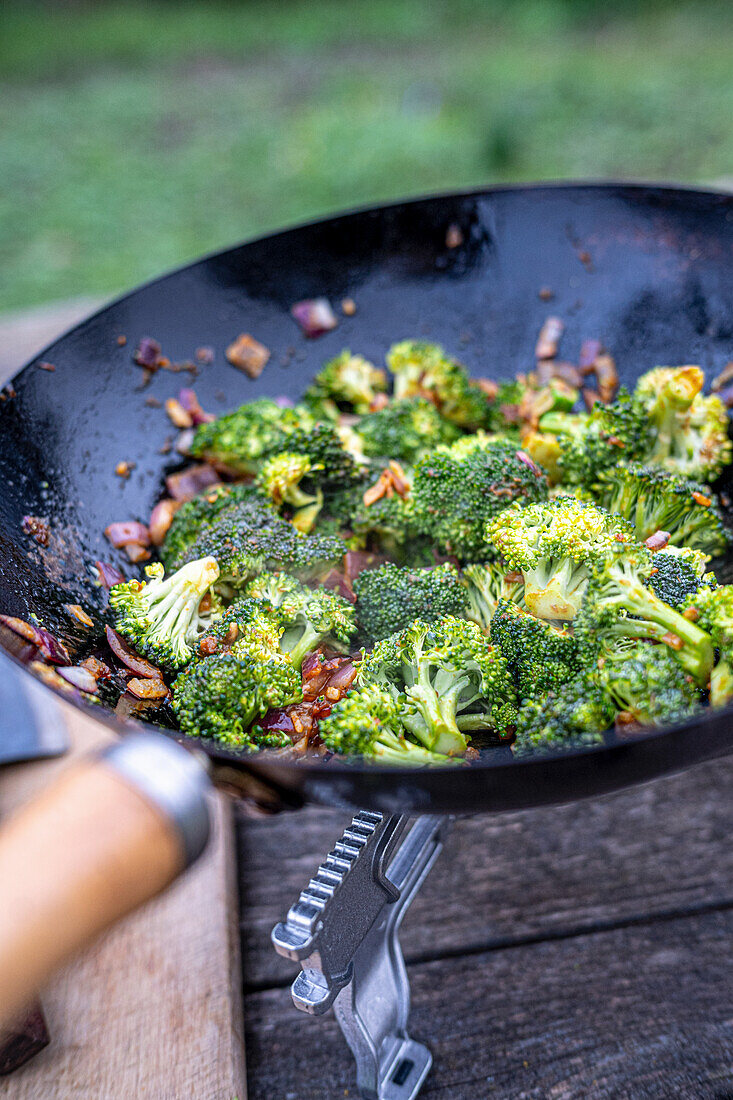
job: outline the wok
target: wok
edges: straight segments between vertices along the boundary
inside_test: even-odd
[[[699,363],[711,378],[731,356],[733,329],[733,197],[713,192],[653,186],[579,185],[509,187],[441,196],[360,211],[302,226],[223,251],[145,285],[91,317],[44,351],[14,379],[15,396],[0,404],[0,611],[26,618],[32,613],[74,646],[63,604],[79,603],[102,619],[105,594],[91,582],[93,561],[116,559],[102,532],[112,520],[147,519],[175,460],[158,449],[172,428],[162,410],[147,403],[174,396],[189,377],[159,370],[145,389],[131,353],[142,336],[154,336],[172,361],[191,359],[196,348],[209,344],[217,354],[193,382],[203,407],[218,412],[264,395],[298,397],[322,362],[347,346],[379,363],[391,342],[408,336],[438,341],[479,376],[509,377],[531,365],[537,333],[548,314],[558,314],[567,323],[560,354],[573,360],[584,337],[599,337],[614,354],[622,383],[632,384],[640,373],[658,364]],[[388,768],[337,761],[285,762],[266,756],[235,757],[208,743],[200,747],[219,764],[252,772],[292,799],[388,811],[468,812],[509,810],[602,793],[732,751],[731,708],[705,712],[684,724],[574,755],[514,761],[508,751],[485,752],[473,767],[423,770]],[[288,312],[294,301],[319,296],[354,299],[357,311],[319,339],[305,340]],[[240,333],[249,332],[273,351],[261,378],[252,381],[226,362],[222,351]],[[27,514],[47,517],[52,535],[44,548],[22,532],[22,519]],[[134,725],[96,707],[95,717],[123,732]],[[128,481],[114,474],[122,460],[135,465]],[[551,303],[538,296],[542,286],[554,291]],[[56,366],[53,373],[38,368],[43,359]]]

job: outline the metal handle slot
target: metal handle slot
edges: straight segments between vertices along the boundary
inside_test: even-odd
[[[318,1016],[332,1007],[356,1061],[358,1086],[362,1100],[414,1100],[431,1068],[432,1057],[428,1049],[410,1038],[407,1032],[410,1004],[409,985],[398,937],[399,927],[406,911],[441,850],[451,818],[426,816],[417,819],[405,837],[408,818],[402,815],[385,815],[360,811],[282,922],[273,929],[272,938],[277,953],[300,962],[303,969],[291,986],[295,1007]]]

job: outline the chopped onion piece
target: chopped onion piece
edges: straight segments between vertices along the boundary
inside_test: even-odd
[[[108,589],[119,583],[124,583],[125,578],[121,571],[115,566],[101,561],[95,561],[95,565],[98,570],[101,586]]]
[[[203,464],[189,467],[180,472],[169,475],[166,479],[166,486],[171,497],[180,502],[184,502],[192,499],[205,489],[218,484],[220,479],[216,471],[209,465]]]
[[[327,298],[316,298],[295,303],[291,308],[291,314],[298,324],[306,337],[313,338],[321,335],[337,327],[337,318]]]
[[[119,633],[107,625],[105,630],[108,643],[112,651],[124,665],[139,676],[145,678],[162,680],[162,673],[157,667],[131,649]]]
[[[62,667],[58,670],[60,675],[72,685],[89,694],[96,694],[98,691],[98,686],[96,680],[89,670],[85,668],[77,666]]]
[[[182,503],[171,499],[164,499],[157,504],[152,511],[148,527],[152,543],[156,546],[162,545],[166,534],[172,522],[173,516]]]
[[[169,690],[162,680],[152,679],[140,679],[134,677],[128,681],[126,690],[137,698],[145,700],[160,699],[166,698],[169,694]]]
[[[116,549],[120,549],[132,543],[142,546],[147,546],[151,543],[148,530],[143,524],[137,521],[120,521],[108,525],[104,532],[107,538]]]

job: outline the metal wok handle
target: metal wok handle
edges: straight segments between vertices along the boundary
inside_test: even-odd
[[[185,749],[157,733],[132,734],[106,750],[69,767],[56,782],[9,820],[0,831],[0,1028],[10,1024],[51,973],[105,929],[168,886],[205,848],[211,828],[207,798],[210,783],[203,766]]]

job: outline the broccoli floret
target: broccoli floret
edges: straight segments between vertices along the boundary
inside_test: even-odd
[[[264,508],[270,506],[257,487],[247,484],[222,484],[206,490],[201,494],[182,504],[175,513],[160,552],[162,560],[168,570],[175,569],[190,558],[188,551],[204,529],[208,529],[219,517],[241,505],[253,503]]]
[[[623,460],[635,460],[643,457],[648,449],[650,440],[650,427],[647,413],[641,401],[622,388],[614,401],[607,405],[597,401],[590,414],[550,413],[540,419],[539,427],[542,432],[551,432],[557,436],[560,452],[557,466],[563,484],[578,484],[592,489],[601,471]]]
[[[327,748],[336,753],[369,757],[385,764],[408,765],[443,764],[452,762],[450,757],[430,751],[405,737],[400,721],[398,705],[390,693],[374,686],[352,690],[333,706],[329,715],[319,721],[319,733]]]
[[[213,556],[219,564],[220,576],[217,587],[221,590],[236,589],[261,572],[279,569],[287,570],[303,580],[318,580],[342,560],[345,545],[338,537],[319,533],[305,534],[274,512],[267,502],[252,501],[227,511],[209,526],[202,528],[200,535],[185,552],[185,558]]]
[[[642,542],[657,531],[668,531],[673,542],[712,555],[724,554],[731,542],[730,534],[724,525],[716,498],[706,486],[668,472],[663,469],[639,464],[620,463],[600,473],[598,495],[600,502],[610,511],[626,517],[634,526],[637,539]]]
[[[519,756],[576,750],[604,743],[604,732],[613,722],[614,708],[596,673],[586,673],[562,685],[559,691],[550,693],[543,698],[526,701],[520,709],[516,727],[516,737],[511,750],[515,756]]]
[[[693,619],[700,628],[709,634],[717,650],[717,660],[710,677],[710,703],[717,708],[733,701],[733,586],[722,585],[716,588],[702,587],[693,595],[689,596],[682,613]]]
[[[271,608],[262,601],[248,596],[244,596],[235,600],[199,639],[199,654],[205,656],[215,652],[232,651],[236,656],[248,654],[266,658],[280,654],[279,645],[283,630],[281,623]]]
[[[500,381],[497,385],[497,390],[494,397],[490,399],[486,424],[487,430],[505,435],[518,432],[519,416],[519,407],[528,388],[526,381],[518,378],[507,381]]]
[[[498,604],[490,625],[490,641],[506,658],[521,700],[536,697],[538,693],[560,689],[561,685],[577,676],[583,661],[577,642],[567,628],[558,628],[533,616],[510,601],[502,600]]]
[[[443,349],[437,345],[414,341],[404,341],[392,346],[387,355],[387,364],[395,376],[394,387],[395,399],[401,399],[422,396],[433,402],[444,418],[461,427],[468,430],[486,426],[490,406],[489,399],[480,387],[470,379],[465,367],[446,355]]]
[[[424,452],[442,444],[448,444],[455,440],[459,433],[455,426],[441,416],[434,404],[422,397],[394,401],[382,408],[363,417],[355,429],[361,439],[362,452],[368,457],[400,459],[412,465]]]
[[[353,354],[346,348],[338,356],[326,363],[305,392],[302,402],[319,418],[324,416],[336,421],[341,410],[363,414],[369,411],[377,394],[385,392],[387,387],[386,373],[361,356]]]
[[[563,475],[560,467],[561,447],[557,436],[549,432],[532,430],[522,435],[522,448],[547,474],[550,485],[554,486],[560,483]]]
[[[339,652],[347,652],[350,638],[356,631],[356,617],[354,607],[338,594],[325,588],[309,589],[293,577],[283,573],[268,573],[255,578],[245,589],[246,595],[259,600],[274,613],[282,628],[279,649],[288,655],[294,666],[299,669],[306,655],[321,645],[326,645]]]
[[[359,485],[335,494],[328,499],[326,506],[329,518],[335,520],[348,538],[350,549],[369,549],[386,554],[400,561],[404,559],[406,546],[415,542],[415,535],[409,489],[411,477],[407,471],[401,471],[409,492],[405,497],[395,493],[382,495],[375,500],[369,490],[372,486]]]
[[[657,597],[677,610],[681,608],[689,596],[694,594],[702,587],[714,587],[718,584],[713,573],[705,573],[705,555],[700,555],[702,562],[696,560],[696,552],[685,549],[680,550],[674,547],[653,553],[651,574],[648,584]]]
[[[313,482],[322,471],[322,467],[314,465],[307,455],[282,452],[271,457],[265,461],[257,477],[257,487],[279,507],[285,506],[291,510],[291,521],[297,529],[306,533],[312,529],[323,504],[323,492]],[[310,484],[311,492],[306,489]]]
[[[303,408],[282,407],[267,397],[244,404],[235,410],[197,428],[190,448],[191,454],[219,464],[244,475],[254,476],[265,458],[269,455],[285,449],[301,449],[289,447],[288,442],[291,435],[303,429],[308,430],[313,426],[313,417]]]
[[[644,456],[646,461],[687,477],[713,480],[731,460],[731,443],[728,437],[728,420],[726,408],[717,395],[703,396],[704,375],[698,366],[657,367],[643,375],[637,382],[634,396],[644,410],[650,424],[652,441]]]
[[[273,657],[267,659],[221,653],[194,662],[174,681],[172,706],[182,732],[188,736],[213,739],[228,748],[250,751],[260,748],[281,748],[291,743],[286,734],[276,731],[265,731],[253,724],[271,708],[287,706],[302,699],[300,674],[289,662]]]
[[[521,507],[518,503],[500,513],[485,528],[489,543],[509,568],[521,571],[525,581],[524,598],[528,610],[537,617],[550,620],[572,620],[578,612],[591,571],[621,544],[633,542],[633,531],[627,521],[611,515],[604,509],[569,496],[558,496],[547,502]]]
[[[687,675],[666,647],[638,641],[631,649],[608,654],[601,662],[601,679],[610,698],[619,713],[616,720],[617,725],[659,726],[681,720],[700,707],[700,693],[691,677]]]
[[[709,635],[698,626],[658,598],[647,586],[652,576],[652,555],[642,547],[635,547],[609,556],[595,569],[586,589],[581,609],[576,621],[576,634],[581,644],[600,652],[614,648],[618,639],[632,638],[657,640],[665,643],[685,670],[702,686],[707,685],[714,658],[713,646]]]
[[[109,602],[115,613],[115,627],[132,645],[136,650],[162,667],[173,670],[180,668],[189,662],[194,655],[193,647],[208,625],[200,612],[201,600],[218,578],[219,570],[217,563],[211,556],[188,563],[167,579],[159,562],[146,567],[147,581],[133,580],[115,585],[110,589]]]
[[[462,561],[476,561],[487,557],[487,547],[484,538],[486,524],[512,501],[521,499],[528,503],[547,499],[548,488],[546,476],[523,452],[504,442],[490,441],[471,450],[466,455],[455,454],[452,449],[436,451],[423,457],[417,464],[411,497],[415,528],[421,534],[431,539],[442,552],[455,555]]]
[[[400,718],[406,732],[432,751],[455,755],[464,753],[468,744],[466,731],[490,727],[502,736],[510,731],[516,716],[516,696],[504,657],[491,647],[476,624],[446,616],[436,624],[416,620],[405,630],[379,642],[362,662],[358,676],[360,686],[376,686],[389,691],[400,707]]]
[[[467,590],[468,605],[463,617],[475,622],[487,633],[490,628],[490,624],[500,600],[509,600],[524,609],[524,579],[520,572],[509,572],[505,566],[498,562],[488,562],[465,565],[460,576]]]
[[[462,617],[467,605],[467,595],[454,566],[447,563],[432,569],[412,569],[388,563],[378,568],[364,570],[355,578],[353,586],[357,599],[356,611],[359,627],[370,644],[404,629],[416,618],[432,623],[446,615]]]

